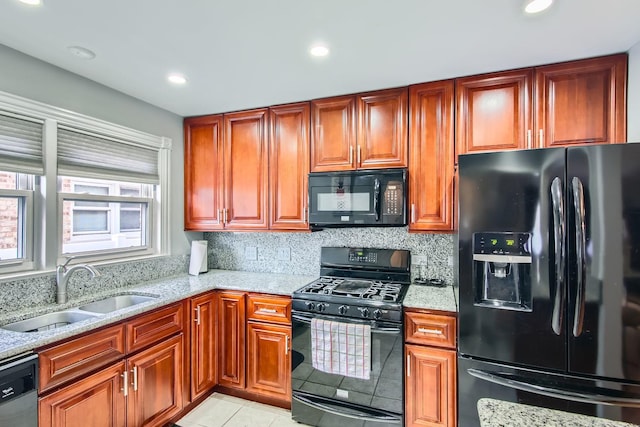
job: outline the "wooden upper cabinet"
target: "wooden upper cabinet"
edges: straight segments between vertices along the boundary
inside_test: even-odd
[[[531,148],[532,135],[532,112],[533,69],[524,69],[456,79],[457,103],[457,117],[456,136],[457,154],[490,151],[496,151]]]
[[[191,230],[208,231],[220,229],[224,226],[220,216],[222,205],[223,158],[222,153],[222,115],[214,115],[212,116],[189,118],[184,120],[184,169],[185,191],[185,230]]]
[[[356,96],[341,96],[311,101],[311,172],[339,171],[355,169],[356,124],[355,120],[356,108]]]
[[[232,230],[255,229],[268,229],[268,142],[267,127],[268,109],[257,109],[223,115],[224,122],[225,194],[225,228]]]
[[[358,126],[356,156],[356,167],[364,169],[398,167],[408,167],[408,145],[407,118],[408,88],[404,87],[397,89],[392,89],[363,94],[358,96]]]
[[[454,97],[454,84],[452,80],[410,86],[409,90],[410,108],[410,135],[411,155],[409,167],[409,177],[410,231],[451,231],[454,226],[454,195],[453,190],[454,150],[453,127]]]
[[[270,210],[269,229],[288,230],[301,230],[308,229],[306,212],[307,206],[307,184],[309,168],[309,136],[310,106],[309,102],[270,107],[270,154],[269,158],[270,184]]]
[[[626,103],[627,53],[609,56],[563,63],[536,68],[536,101],[537,147],[567,146],[594,143],[617,143],[626,141]]]

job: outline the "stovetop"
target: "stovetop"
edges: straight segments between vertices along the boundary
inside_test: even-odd
[[[377,301],[397,302],[401,294],[403,284],[384,281],[355,278],[333,277],[321,277],[298,291],[296,293],[308,294],[331,295]]]

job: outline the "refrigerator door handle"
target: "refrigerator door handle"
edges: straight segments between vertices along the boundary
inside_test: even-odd
[[[576,228],[575,232],[576,240],[577,287],[575,305],[575,310],[573,326],[573,334],[576,338],[581,335],[583,327],[585,296],[585,286],[586,266],[585,262],[586,258],[586,237],[585,214],[584,189],[581,180],[577,177],[572,177],[572,188]]]
[[[566,292],[564,280],[565,258],[565,220],[564,201],[562,183],[561,178],[557,177],[553,179],[551,186],[551,196],[553,212],[553,226],[554,254],[556,286],[552,316],[552,329],[556,335],[561,335],[562,331],[562,315],[565,304],[565,298]]]
[[[595,404],[632,407],[640,408],[640,396],[636,397],[623,397],[618,390],[611,390],[611,395],[603,394],[608,389],[598,388],[594,388],[591,392],[587,387],[581,390],[550,387],[538,384],[528,383],[524,377],[518,377],[513,375],[494,372],[488,372],[481,370],[471,368],[466,370],[469,374],[477,378],[503,386],[528,392],[571,401]]]

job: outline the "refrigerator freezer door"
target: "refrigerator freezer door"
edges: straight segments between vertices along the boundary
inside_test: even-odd
[[[640,382],[640,144],[616,144],[579,147],[567,149],[568,223],[569,316],[569,372]]]
[[[508,363],[513,363],[561,371],[566,369],[566,340],[567,328],[564,301],[565,269],[557,268],[562,265],[565,241],[564,237],[565,209],[558,209],[563,204],[565,189],[565,149],[549,149],[462,155],[459,160],[459,281],[460,295],[459,350],[461,354]],[[559,200],[552,201],[553,191]]]

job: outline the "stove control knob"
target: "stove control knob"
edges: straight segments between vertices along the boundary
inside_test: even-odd
[[[308,302],[307,301],[306,306],[308,310],[313,311],[315,308],[315,303],[313,302]]]
[[[317,311],[319,312],[323,312],[325,309],[326,305],[323,303],[319,303],[317,306]]]
[[[382,311],[378,309],[377,309],[373,311],[373,316],[375,319],[379,319],[382,315]]]
[[[370,314],[370,310],[367,308],[362,308],[361,310],[360,308],[361,315],[362,317],[367,318],[368,318]]]
[[[346,314],[348,310],[348,306],[344,305],[343,305],[338,308],[338,310],[339,314],[344,315]]]

